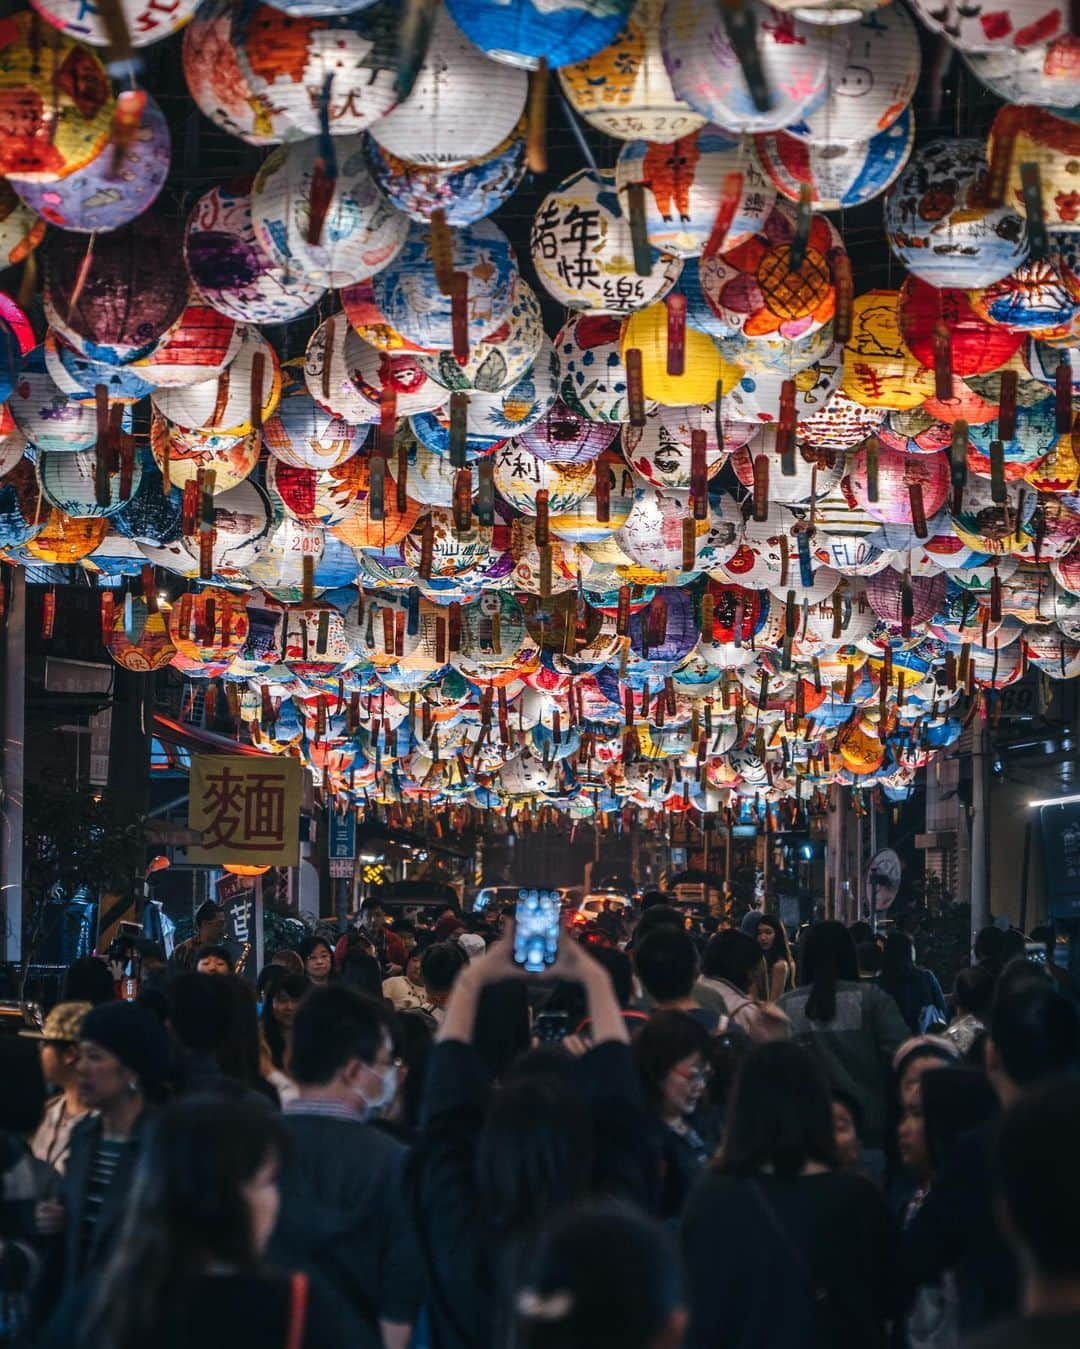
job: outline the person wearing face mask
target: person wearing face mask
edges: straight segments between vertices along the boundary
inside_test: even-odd
[[[350,1306],[358,1323],[355,1349],[406,1349],[423,1292],[420,1257],[409,1224],[402,1189],[402,1170],[407,1150],[386,1132],[371,1126],[395,1099],[400,1068],[394,1057],[391,1020],[385,1005],[341,983],[312,991],[296,1010],[293,1027],[291,1069],[299,1097],[284,1104],[284,1122],[293,1144],[282,1172],[282,1209],[270,1250],[278,1264],[319,1271]]]

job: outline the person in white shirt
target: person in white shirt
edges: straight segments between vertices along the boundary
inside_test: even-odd
[[[391,1002],[395,1011],[421,1010],[430,1013],[434,1007],[428,995],[423,976],[421,961],[421,952],[414,948],[409,953],[404,973],[385,979],[382,984],[383,996]]]

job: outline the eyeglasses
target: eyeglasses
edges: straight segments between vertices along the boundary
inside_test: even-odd
[[[710,1081],[713,1074],[712,1068],[708,1067],[687,1070],[676,1066],[674,1070],[678,1076],[682,1077],[690,1086],[705,1086]]]

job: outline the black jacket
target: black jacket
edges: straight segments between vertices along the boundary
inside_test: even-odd
[[[62,1195],[65,1211],[63,1288],[70,1291],[84,1274],[101,1266],[107,1258],[116,1239],[129,1193],[136,1163],[148,1121],[148,1112],[144,1111],[136,1123],[102,1203],[87,1251],[82,1250],[87,1192],[93,1159],[102,1135],[102,1124],[99,1117],[88,1117],[79,1122],[72,1131],[70,1150]]]
[[[450,1041],[435,1045],[429,1060],[425,1086],[423,1127],[408,1170],[410,1208],[417,1228],[429,1287],[428,1310],[432,1349],[487,1349],[497,1342],[496,1332],[513,1250],[492,1230],[482,1210],[476,1179],[476,1149],[493,1080],[484,1060],[473,1046]],[[575,1063],[582,1094],[591,1107],[597,1143],[593,1190],[633,1200],[653,1210],[657,1205],[659,1163],[630,1050],[622,1044],[599,1045]]]

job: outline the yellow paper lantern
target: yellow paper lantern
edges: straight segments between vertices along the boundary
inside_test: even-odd
[[[743,376],[743,369],[724,362],[711,336],[687,325],[685,329],[685,350],[682,374],[669,374],[668,369],[668,310],[665,304],[657,303],[632,315],[624,324],[621,337],[621,350],[624,362],[628,350],[636,348],[642,352],[643,389],[646,398],[667,406],[684,406],[709,402],[715,397],[717,381],[723,379],[723,393],[729,393]]]
[[[856,298],[853,305],[851,337],[844,349],[841,389],[855,402],[868,407],[882,407],[899,410],[914,409],[935,392],[934,372],[920,365],[906,348],[900,333],[898,311],[899,291],[873,290]]]

